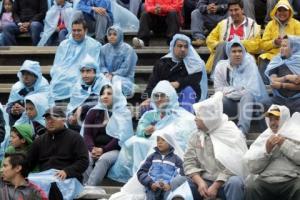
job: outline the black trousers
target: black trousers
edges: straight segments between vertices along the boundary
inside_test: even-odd
[[[155,34],[158,33],[164,32],[168,43],[170,42],[173,36],[174,35],[179,32],[180,25],[179,21],[179,17],[177,12],[170,12],[165,16],[161,16],[150,13],[148,13],[144,11],[141,15],[140,22],[140,27],[138,33],[138,38],[142,39],[147,47],[149,45],[150,37],[150,31],[153,30]]]

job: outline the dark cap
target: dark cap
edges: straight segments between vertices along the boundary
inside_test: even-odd
[[[51,116],[59,118],[66,118],[66,115],[64,111],[61,107],[57,106],[54,106],[54,107],[47,109],[44,115],[42,116],[44,117]]]

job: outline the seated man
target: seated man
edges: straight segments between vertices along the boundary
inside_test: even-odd
[[[2,200],[32,199],[37,200],[46,200],[48,199],[45,193],[37,186],[32,183],[26,179],[29,173],[28,162],[25,155],[21,153],[9,153],[5,154],[5,158],[3,162],[2,170],[2,177],[0,180],[0,195]]]
[[[40,35],[43,29],[43,21],[45,17],[46,12],[48,8],[46,0],[15,0],[13,6],[13,14],[14,22],[8,24],[3,27],[3,42],[5,46],[17,45],[16,39],[16,35],[23,33],[28,33],[31,35],[32,43],[35,47],[37,45],[40,39]]]
[[[49,84],[47,80],[42,76],[41,68],[39,62],[29,60],[25,60],[19,71],[17,75],[19,79],[19,81],[13,85],[10,94],[7,105],[6,111],[9,116],[9,124],[12,126],[21,116],[25,109],[24,104],[24,99],[27,95],[41,93],[49,93]]]
[[[244,134],[247,134],[249,130],[253,112],[254,105],[264,100],[268,97],[265,86],[260,76],[257,68],[256,63],[252,55],[248,54],[238,38],[238,36],[226,44],[226,52],[229,59],[219,61],[215,68],[214,75],[214,87],[216,91],[221,91],[223,94],[224,113],[230,117],[234,117],[238,116],[238,126]]]
[[[100,50],[101,44],[95,40],[88,36],[86,36],[87,28],[86,22],[80,18],[72,22],[72,36],[62,42],[58,47],[55,55],[55,59],[52,67],[50,73],[52,79],[50,85],[50,103],[69,103],[71,95],[71,89],[76,83],[80,76],[79,66],[83,59],[88,55],[94,58],[96,63],[99,63],[100,55]]]
[[[47,132],[36,139],[33,143],[28,153],[28,159],[32,170],[36,166],[38,166],[40,171],[44,171],[50,169],[58,169],[57,177],[61,178],[63,180],[67,178],[77,178],[80,182],[82,179],[82,173],[87,169],[89,161],[88,156],[88,151],[82,137],[77,133],[65,127],[66,116],[62,108],[54,106],[46,111],[44,115],[46,122],[46,126]]]
[[[223,112],[222,100],[223,96],[221,92],[218,92],[211,98],[193,105],[196,113],[196,117],[195,120],[198,130],[190,137],[188,146],[184,156],[184,163],[183,163],[185,175],[191,178],[190,185],[194,198],[194,200],[211,199],[216,199],[216,197],[221,197],[221,199],[232,200],[242,200],[244,197],[244,182],[243,177],[247,175],[245,168],[241,160],[247,149],[246,143],[242,135],[241,131],[237,128],[235,124],[228,120],[228,117]]]
[[[153,30],[156,32],[164,32],[167,40],[167,44],[169,45],[169,43],[175,34],[179,32],[181,21],[182,23],[182,18],[181,14],[183,5],[183,0],[145,0],[145,11],[141,14],[140,21],[140,25],[137,37],[134,37],[132,42],[135,48],[140,48],[144,46],[149,46],[150,36],[150,31]]]
[[[272,59],[265,72],[265,74],[268,78],[271,84],[273,95],[269,102],[265,102],[265,106],[268,107],[272,104],[284,105],[288,107],[291,113],[300,112],[300,66],[300,37],[294,37],[290,36],[282,39],[281,45],[281,53]]]
[[[299,113],[294,114],[290,119],[290,113],[287,107],[284,106],[272,105],[266,114],[266,121],[268,124],[268,129],[263,132],[255,141],[245,155],[244,159],[252,175],[249,178],[246,185],[246,200],[271,199],[275,199],[296,200],[300,199],[300,180],[299,176],[300,172],[300,141],[299,132],[300,128],[299,123]]]
[[[81,124],[85,119],[86,115],[91,108],[97,105],[101,87],[109,82],[100,72],[99,68],[94,59],[88,55],[87,55],[82,62],[79,69],[80,70],[81,78],[76,84],[73,88],[71,93],[72,93],[67,109],[68,118],[68,122],[69,128],[75,130],[80,131]]]
[[[267,25],[264,32],[260,45],[261,51],[262,49],[264,53],[259,56],[258,64],[260,72],[265,84],[269,84],[269,80],[267,78],[264,74],[266,68],[269,63],[279,52],[282,41],[285,35],[300,35],[300,22],[293,18],[293,10],[287,0],[280,0],[272,11],[270,15],[271,15],[272,19]]]
[[[147,99],[142,103],[142,107],[149,105],[151,93],[153,89],[159,81],[164,80],[168,80],[178,93],[180,93],[179,101],[187,110],[191,111],[193,109],[190,109],[191,105],[192,104],[200,99],[204,100],[207,96],[207,78],[204,63],[203,61],[193,47],[192,47],[190,39],[186,36],[181,34],[176,34],[170,44],[169,53],[157,61],[154,66],[153,71],[150,77],[143,97]]]
[[[77,9],[81,11],[85,20],[87,21],[88,27],[89,32],[93,33],[94,31],[96,40],[103,44],[105,43],[104,39],[106,32],[107,28],[111,26],[113,23],[113,16],[111,8],[111,4],[110,0],[80,0],[77,5]]]
[[[201,46],[205,45],[205,41],[206,37],[212,29],[216,28],[215,27],[219,22],[227,17],[227,0],[199,0],[199,1],[196,8],[191,14],[191,28],[193,40],[192,43],[195,46]],[[207,32],[205,34],[205,30],[206,28]]]
[[[242,0],[228,0],[228,11],[229,17],[225,19],[218,23],[218,24],[208,36],[206,41],[208,49],[211,53],[206,65],[207,72],[213,71],[218,61],[222,59],[226,59],[225,50],[225,46],[227,41],[231,41],[236,34],[239,37],[247,51],[252,54],[258,53],[259,49],[260,31],[260,27],[253,19],[249,18],[243,14],[243,8],[244,8]]]

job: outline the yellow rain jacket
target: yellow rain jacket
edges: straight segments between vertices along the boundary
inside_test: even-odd
[[[270,15],[272,19],[267,25],[260,43],[260,47],[263,51],[264,53],[259,56],[261,58],[270,60],[279,53],[280,48],[276,46],[275,47],[274,40],[280,36],[282,37],[285,35],[300,35],[300,22],[293,18],[294,13],[292,8],[288,1],[289,0],[280,0],[276,5],[270,14]],[[289,19],[285,27],[283,27],[280,31],[280,25],[278,20],[275,15],[279,4],[283,4],[286,5],[290,8],[291,12],[290,18]]]
[[[228,39],[230,35],[230,28],[233,23],[231,17],[227,17],[229,18],[223,20],[217,24],[217,25],[212,31],[207,38],[206,42],[208,47],[210,51],[210,56],[206,64],[206,69],[208,73],[211,72],[214,59],[216,46],[221,42],[226,41],[228,41]],[[259,49],[260,33],[261,29],[260,27],[253,19],[249,18],[245,18],[246,21],[244,25],[245,26],[244,30],[244,40],[241,41],[244,46],[249,53],[255,54],[259,53]]]

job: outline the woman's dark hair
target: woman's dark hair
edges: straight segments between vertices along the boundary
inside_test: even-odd
[[[232,5],[239,5],[239,6],[242,10],[244,7],[243,1],[241,0],[228,0],[228,5],[227,3],[228,7],[228,8]]]
[[[5,0],[2,0],[2,7],[0,15],[1,18],[2,16],[5,11],[4,4]],[[13,6],[13,0],[9,0],[9,1]]]
[[[100,96],[103,95],[105,89],[111,89],[113,88],[109,85],[105,85],[101,88],[100,95]]]
[[[21,175],[25,178],[28,176],[29,172],[29,165],[26,154],[21,153],[5,153],[4,157],[7,158],[9,158],[9,162],[12,166],[12,168],[14,168],[18,166],[20,166],[22,167],[21,171]]]

